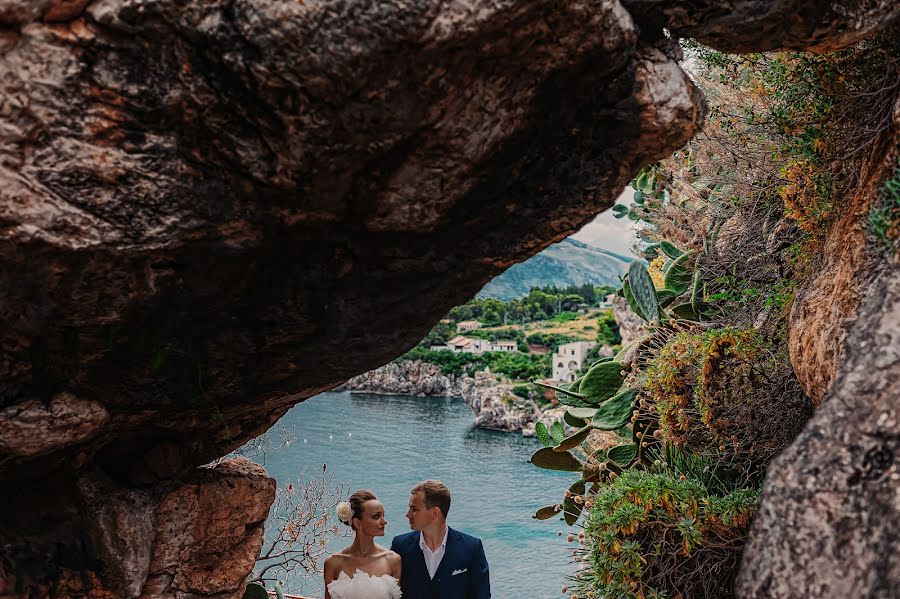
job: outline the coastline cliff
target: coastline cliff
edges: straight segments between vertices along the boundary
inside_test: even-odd
[[[542,417],[543,412],[535,401],[517,396],[512,391],[513,384],[501,381],[491,372],[477,372],[472,376],[468,375],[444,374],[438,365],[416,360],[391,363],[352,378],[340,388],[354,391],[381,394],[394,394],[420,396],[459,397],[469,405],[475,416],[475,425],[481,428],[511,432],[522,431],[526,435],[533,434],[533,424]]]

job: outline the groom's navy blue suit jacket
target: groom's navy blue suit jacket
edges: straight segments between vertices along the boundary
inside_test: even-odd
[[[429,575],[419,540],[422,532],[416,531],[395,537],[390,548],[402,557],[402,570],[400,584],[404,599],[490,599],[489,569],[481,540],[449,528],[444,555],[433,579]]]

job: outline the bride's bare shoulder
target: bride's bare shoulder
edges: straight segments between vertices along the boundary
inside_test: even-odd
[[[384,548],[383,555],[391,565],[398,564],[401,562],[401,555],[392,550]]]
[[[325,561],[325,568],[331,568],[340,569],[342,565],[346,562],[349,557],[346,552],[350,548],[345,548],[329,556]]]

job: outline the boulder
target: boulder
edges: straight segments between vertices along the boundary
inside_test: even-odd
[[[700,95],[674,60],[655,48],[638,45],[637,26],[616,0],[484,3],[478,9],[440,2],[392,3],[365,1],[328,3],[98,0],[64,23],[39,20],[56,3],[44,2],[4,35],[0,87],[4,125],[0,156],[0,256],[0,308],[6,325],[0,333],[0,407],[31,406],[63,392],[103,407],[109,416],[90,438],[36,456],[0,455],[0,475],[21,481],[65,468],[76,452],[128,483],[146,484],[168,474],[152,472],[163,440],[180,448],[163,470],[187,469],[214,459],[263,431],[296,402],[380,365],[414,345],[449,307],[461,303],[502,270],[571,233],[611,204],[639,166],[668,154],[696,132],[704,114]]]
[[[624,298],[617,295],[611,295],[610,298],[612,305],[613,315],[619,327],[619,332],[622,338],[622,345],[626,346],[644,335],[646,330],[646,323],[643,319],[630,309],[627,302]]]
[[[900,270],[882,272],[867,294],[845,346],[843,363],[826,399],[794,443],[770,465],[737,584],[738,598],[846,597],[893,598],[900,578],[900,461],[900,408],[897,391],[900,374]]]
[[[60,518],[59,514],[42,514],[49,519],[65,522],[78,541],[70,542],[67,537],[41,539],[41,527],[32,522],[20,524],[19,533],[39,547],[41,543],[55,543],[60,553],[56,580],[44,581],[32,547],[18,548],[18,562],[0,563],[0,593],[3,597],[40,596],[115,598],[240,597],[263,543],[264,523],[275,496],[275,483],[260,466],[244,458],[226,459],[214,466],[194,469],[151,488],[125,489],[98,469],[83,471],[74,485],[47,484],[45,491],[58,494],[53,498],[61,508],[76,509],[80,518]],[[15,505],[22,515],[28,502],[37,503],[38,509],[53,502],[20,495]]]

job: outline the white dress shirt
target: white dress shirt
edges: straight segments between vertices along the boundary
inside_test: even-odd
[[[436,550],[432,551],[425,542],[424,533],[420,533],[419,545],[422,550],[428,572],[431,579],[433,579],[445,553],[447,539],[449,531],[449,527],[447,527],[442,541]]]

